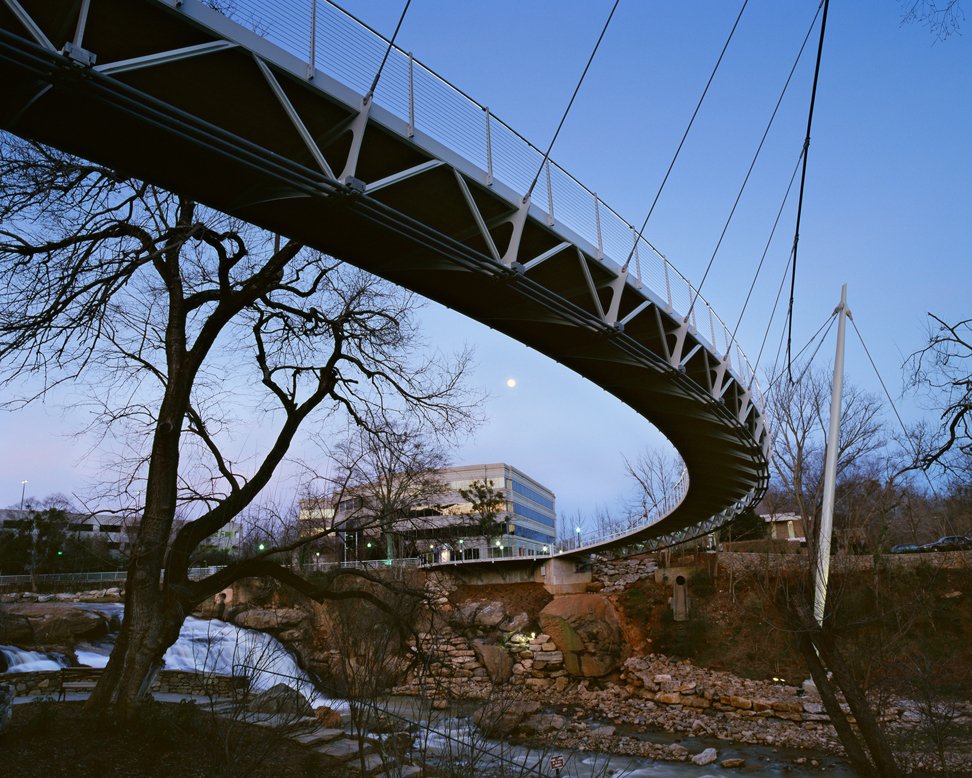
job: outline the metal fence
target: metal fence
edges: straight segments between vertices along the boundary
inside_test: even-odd
[[[338,568],[349,568],[369,570],[379,570],[389,567],[402,567],[409,568],[418,566],[421,561],[417,558],[388,560],[372,560],[330,563],[309,563],[299,566],[302,571],[326,571]],[[84,583],[110,581],[124,581],[128,575],[126,570],[115,572],[63,573],[37,575],[35,579],[37,583]],[[216,573],[224,567],[220,566],[213,566],[189,569],[189,578],[197,580]],[[29,585],[32,581],[31,575],[0,575],[0,585],[25,583]]]
[[[684,277],[646,239],[637,237],[638,230],[556,163],[543,161],[544,153],[471,98],[416,60],[411,53],[392,45],[374,93],[374,102],[401,120],[401,134],[413,138],[416,131],[459,154],[485,172],[485,185],[498,181],[525,197],[538,170],[540,175],[532,195],[533,202],[546,212],[548,226],[560,225],[590,244],[599,260],[610,260],[618,266],[630,265],[629,281],[641,288],[645,283],[657,298],[667,302],[669,313],[681,319],[690,318],[693,329],[710,343],[713,352],[728,359],[729,368],[735,371],[762,411],[762,399],[754,371],[726,325]],[[239,0],[227,15],[306,63],[308,79],[321,72],[363,95],[367,94],[389,47],[390,41],[327,0],[293,0],[268,4],[260,0]]]
[[[38,583],[85,583],[111,581],[124,581],[128,575],[126,569],[114,572],[91,572],[39,574],[33,578],[28,574],[0,576],[0,585],[25,583],[30,584],[34,579]],[[189,575],[190,579],[199,579],[214,573],[223,568],[220,566],[189,569]]]

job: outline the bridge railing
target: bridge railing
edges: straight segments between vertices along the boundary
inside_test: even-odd
[[[532,193],[532,202],[546,211],[548,225],[556,221],[587,242],[599,260],[609,259],[619,266],[630,263],[637,288],[645,284],[668,306],[669,313],[690,323],[696,333],[709,342],[713,352],[727,358],[742,386],[752,390],[753,400],[763,412],[761,393],[752,367],[727,326],[677,269],[646,239],[637,237],[636,229],[556,163],[546,163]],[[494,178],[525,196],[544,159],[542,152],[466,94],[417,61],[408,51],[392,46],[374,94],[374,101],[403,121],[402,133],[410,138],[416,128],[485,171],[484,184],[491,185]],[[286,0],[267,5],[263,0],[237,0],[229,16],[308,64],[309,79],[317,69],[363,95],[367,94],[388,48],[388,40],[327,0]]]
[[[615,531],[594,536],[589,535],[585,538],[580,532],[577,537],[565,538],[558,548],[559,553],[597,547],[629,535],[656,523],[671,513],[681,502],[687,493],[689,484],[688,470],[683,468],[680,479],[673,486],[641,519]]]

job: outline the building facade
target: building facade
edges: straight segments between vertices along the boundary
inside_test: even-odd
[[[373,498],[370,485],[355,487],[330,500],[322,498],[300,500],[300,517],[307,527],[305,535],[330,526],[342,541],[344,559],[353,560],[422,556],[433,561],[475,560],[519,556],[537,556],[552,553],[558,535],[554,493],[521,471],[505,463],[445,467],[435,473],[436,488],[424,494],[412,494],[399,511],[390,510],[388,516],[378,516],[374,507],[380,500]],[[473,503],[460,493],[478,483],[487,485],[497,500],[495,514],[485,521]]]

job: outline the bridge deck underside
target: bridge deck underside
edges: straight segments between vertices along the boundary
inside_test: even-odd
[[[666,303],[620,278],[618,266],[602,261],[581,241],[572,241],[532,208],[516,243],[515,206],[467,165],[443,164],[359,195],[321,171],[251,51],[238,47],[106,75],[69,64],[61,55],[38,48],[15,16],[0,1],[0,84],[0,125],[24,137],[41,141],[192,197],[224,211],[317,248],[481,321],[569,367],[631,406],[667,436],[685,460],[691,481],[687,496],[669,516],[614,545],[671,534],[762,496],[767,480],[766,430],[748,391],[723,368],[713,346],[671,314]],[[100,0],[92,5],[82,44],[102,65],[220,40],[216,34],[162,4],[138,0]],[[337,177],[354,155],[353,133],[348,129],[360,106],[307,84],[285,61],[263,60]],[[404,128],[381,122],[377,109],[367,124],[353,170],[354,178],[370,185],[436,160],[435,141],[405,137]],[[69,0],[21,1],[58,51],[74,34],[78,4]],[[476,217],[476,210],[500,256],[513,246],[518,267],[498,261]],[[605,315],[619,321],[641,309],[621,330]]]

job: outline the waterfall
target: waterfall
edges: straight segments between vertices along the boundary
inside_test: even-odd
[[[63,655],[51,652],[45,653],[24,650],[13,647],[0,645],[0,673],[16,673],[50,671],[55,671],[69,664],[68,659]]]
[[[260,692],[282,683],[300,692],[314,708],[323,704],[338,710],[347,707],[342,701],[325,698],[317,692],[309,677],[297,664],[291,652],[272,636],[217,620],[204,620],[188,616],[183,625],[178,639],[164,655],[164,669],[231,675],[244,675],[250,679],[250,690]],[[44,654],[0,646],[0,674],[5,661],[9,672],[26,672],[58,669],[69,664],[67,658],[56,653]],[[106,667],[116,637],[113,632],[106,639],[75,645],[75,653],[80,664],[92,667]],[[121,604],[84,604],[80,606],[102,611],[109,616],[112,624],[119,625],[124,610]]]

